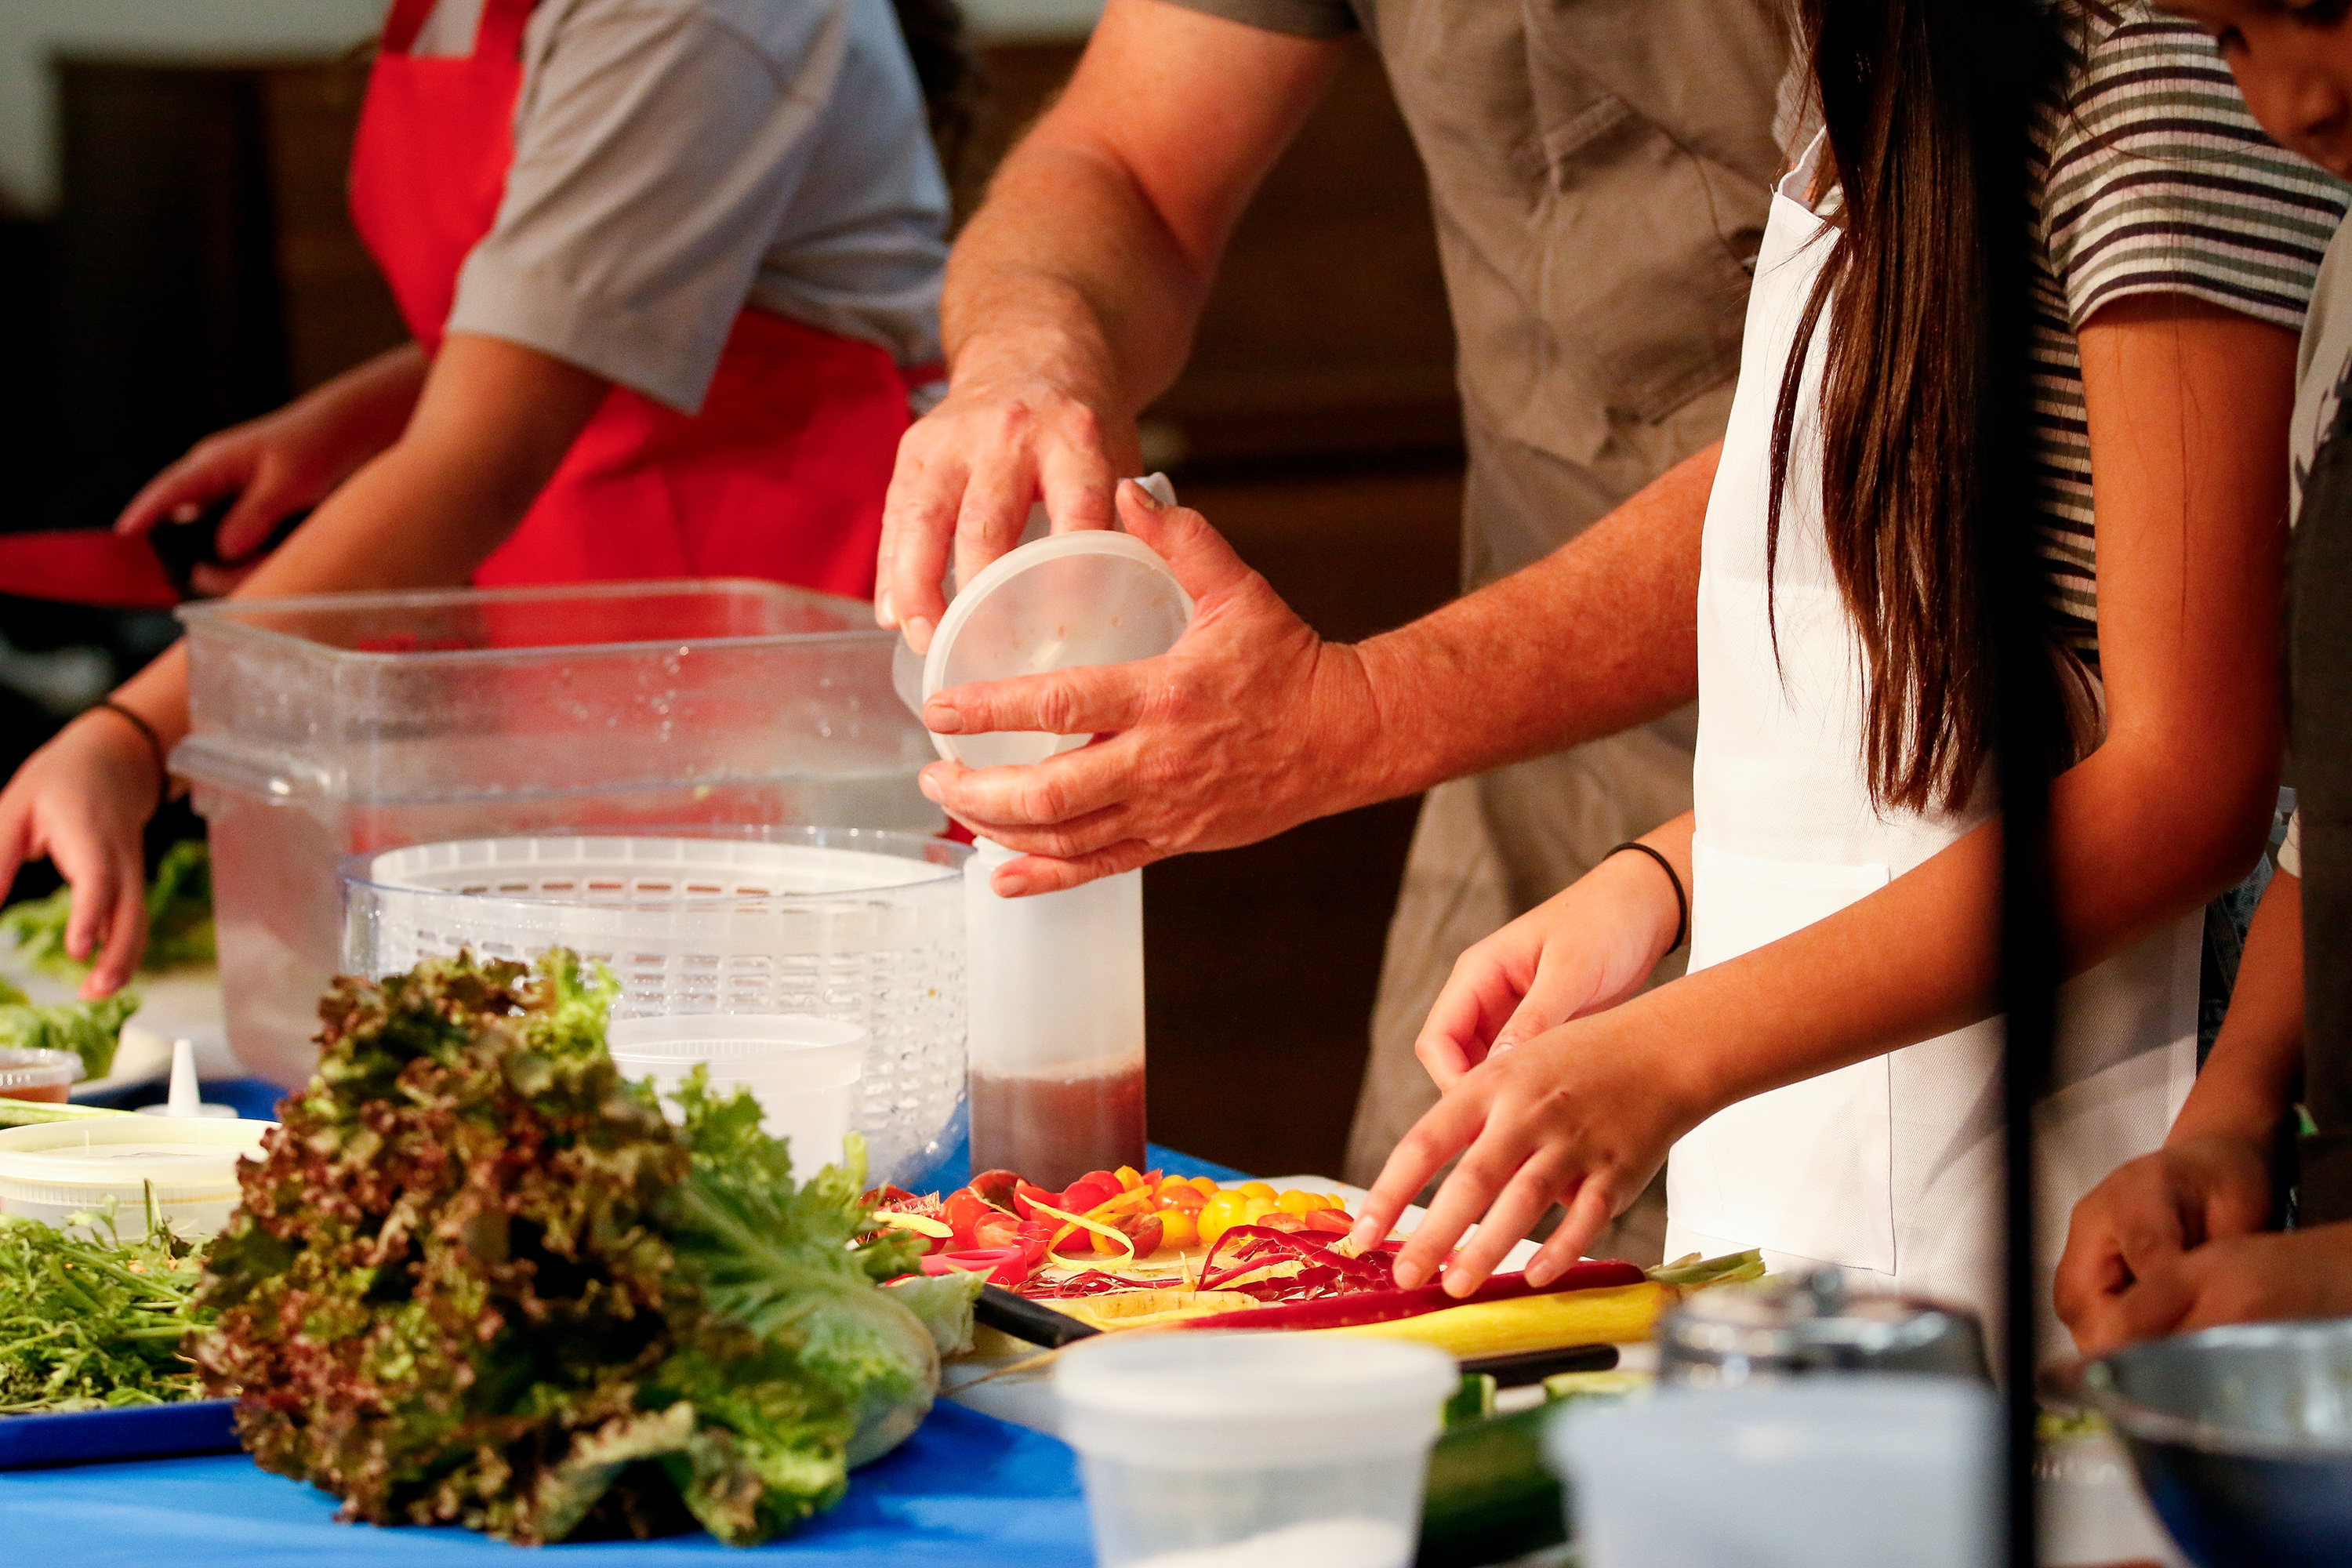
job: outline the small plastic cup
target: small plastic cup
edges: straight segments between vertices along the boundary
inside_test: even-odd
[[[76,1053],[54,1049],[9,1047],[0,1049],[0,1098],[56,1103],[68,1100],[69,1085],[84,1077],[84,1063]]]
[[[1062,1436],[1078,1450],[1099,1563],[1106,1568],[1403,1568],[1413,1559],[1428,1454],[1440,1428],[1442,1402],[1458,1381],[1453,1360],[1431,1346],[1398,1341],[1189,1331],[1178,1333],[1102,1336],[1067,1348],[1055,1367]]]
[[[650,1079],[664,1096],[675,1090],[698,1065],[707,1067],[710,1088],[723,1097],[747,1088],[761,1106],[764,1131],[790,1142],[794,1179],[804,1180],[842,1157],[844,1140],[853,1123],[856,1094],[869,1035],[861,1026],[801,1015],[692,1015],[616,1019],[608,1026],[607,1048],[625,1079]],[[677,1108],[665,1102],[665,1110],[676,1118]]]
[[[1995,1559],[1997,1408],[1990,1388],[1947,1377],[1869,1373],[1707,1390],[1666,1388],[1646,1402],[1565,1414],[1549,1428],[1546,1446],[1572,1498],[1571,1525],[1585,1568],[1678,1568],[1690,1563],[1738,1563],[1750,1568],[1979,1568]]]

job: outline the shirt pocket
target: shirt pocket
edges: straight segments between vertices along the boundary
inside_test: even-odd
[[[1536,186],[1534,223],[1546,251],[1539,288],[1563,360],[1581,363],[1613,412],[1654,424],[1738,372],[1750,273],[1769,211],[1769,96],[1738,89],[1714,102],[1676,106],[1693,124],[1664,123],[1637,108],[1635,85],[1615,91],[1595,68],[1636,71],[1659,64],[1654,52],[1624,61],[1577,16],[1577,0],[1520,0],[1531,126],[1514,155],[1519,172]],[[1698,148],[1753,152],[1753,167],[1733,167]]]

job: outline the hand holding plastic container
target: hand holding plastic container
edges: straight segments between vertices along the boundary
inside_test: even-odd
[[[991,890],[993,871],[1017,856],[983,838],[965,866],[972,1159],[975,1169],[1007,1168],[1054,1188],[1093,1170],[1145,1164],[1145,1056],[1140,872],[1130,872],[1064,891],[1005,900]],[[1117,531],[1083,531],[1037,539],[999,558],[954,597],[919,668],[899,648],[900,694],[911,709],[950,687],[1150,658],[1169,650],[1190,626],[1196,607],[1164,561],[1142,542]],[[943,758],[974,767],[1033,764],[1087,743],[1091,736],[1013,731],[932,737]],[[1166,505],[1175,498],[1163,475],[1139,481]]]

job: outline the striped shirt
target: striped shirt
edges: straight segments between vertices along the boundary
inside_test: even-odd
[[[2095,560],[2092,476],[2077,331],[2102,306],[2137,294],[2189,295],[2291,331],[2300,331],[2324,252],[2346,208],[2346,186],[2272,142],[2258,126],[2210,39],[2191,26],[2155,16],[2144,4],[2113,6],[2077,0],[2076,54],[2058,98],[2036,117],[2031,181],[2034,199],[2032,383],[2042,546],[2058,638],[2094,668],[2097,661]]]

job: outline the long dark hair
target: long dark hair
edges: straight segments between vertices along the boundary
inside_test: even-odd
[[[925,99],[930,133],[950,181],[953,180],[971,135],[984,79],[982,66],[969,41],[964,16],[956,0],[893,0],[894,10]]]
[[[1994,736],[1994,671],[1985,652],[1989,595],[1975,521],[1987,408],[2002,405],[2023,365],[1990,363],[1995,274],[2024,255],[2031,215],[2015,201],[2031,142],[2025,112],[2066,57],[2060,27],[2032,0],[1800,0],[1798,7],[1843,202],[1843,224],[1822,240],[1831,249],[1804,310],[1776,409],[1767,540],[1768,578],[1777,555],[1800,382],[1812,334],[1828,320],[1821,405],[1822,515],[1826,549],[1854,629],[1864,673],[1864,774],[1880,808],[1953,809],[1969,800]],[[2000,75],[2025,89],[2003,95],[1991,113],[1981,87],[1988,51],[2001,53]],[[1985,526],[2028,528],[2026,517],[1986,519]]]

